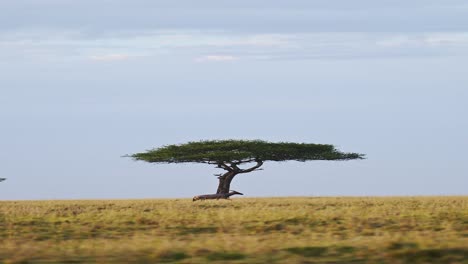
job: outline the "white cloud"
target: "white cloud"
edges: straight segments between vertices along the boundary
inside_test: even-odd
[[[231,61],[239,59],[234,55],[216,55],[227,53],[241,54],[248,52],[268,51],[274,49],[284,49],[292,46],[294,35],[288,34],[232,34],[216,31],[192,31],[174,30],[172,31],[113,32],[105,35],[91,36],[78,32],[46,31],[23,31],[0,35],[0,56],[6,57],[12,54],[18,54],[22,56],[35,57],[42,55],[60,59],[65,58],[83,58],[95,61],[120,61],[142,56],[161,56],[168,55],[175,57],[190,59],[196,57],[203,61]],[[213,51],[215,55],[204,56]]]
[[[89,57],[91,60],[96,61],[119,61],[126,60],[130,58],[130,56],[125,54],[108,54],[104,55],[94,55]]]
[[[84,59],[92,61],[123,61],[138,57],[163,57],[185,61],[195,60],[197,62],[223,62],[241,60],[263,60],[344,59],[374,57],[452,55],[468,55],[468,32],[391,33],[361,32],[330,32],[275,34],[253,34],[248,33],[236,34],[219,31],[194,31],[174,30],[168,31],[114,32],[101,35],[88,35],[77,32],[36,31],[28,32],[21,31],[8,34],[0,35],[0,56],[4,60],[22,58],[41,60],[50,58],[59,60],[72,58],[80,60]]]
[[[435,33],[433,34],[429,34],[424,38],[424,42],[430,45],[468,45],[468,33]]]
[[[205,56],[199,57],[194,61],[201,62],[207,62],[211,61],[218,62],[235,61],[239,59],[239,58],[234,56],[228,55],[209,55]]]
[[[450,32],[448,33],[428,33],[397,35],[386,36],[386,37],[377,41],[376,43],[378,46],[387,47],[418,47],[443,46],[447,46],[468,45],[468,33],[462,32]]]
[[[379,40],[375,43],[379,46],[386,47],[400,47],[406,45],[411,45],[409,44],[416,42],[407,36],[393,36],[391,37]]]

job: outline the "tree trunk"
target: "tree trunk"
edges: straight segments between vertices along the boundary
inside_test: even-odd
[[[224,194],[229,193],[230,189],[230,184],[232,180],[238,173],[234,171],[230,171],[226,173],[219,177],[219,183],[217,191],[217,194]]]

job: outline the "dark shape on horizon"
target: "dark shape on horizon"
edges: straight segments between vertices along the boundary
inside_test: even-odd
[[[7,179],[5,178],[0,178],[0,182],[5,181]]]
[[[228,193],[210,194],[200,195],[193,197],[193,201],[211,199],[217,199],[215,200],[224,199],[229,199],[229,197],[236,194],[242,195],[244,194],[239,192],[232,190]]]
[[[174,145],[168,145],[141,153],[125,156],[130,157],[136,160],[140,160],[152,163],[202,163],[211,164],[226,171],[224,174],[215,174],[219,180],[219,182],[216,194],[194,196],[193,200],[210,199],[226,199],[232,195],[229,191],[231,182],[236,175],[261,170],[261,166],[267,161],[298,161],[303,162],[313,160],[345,160],[364,159],[365,154],[340,152],[333,145],[325,144],[297,143],[283,142],[273,143],[260,140],[210,140],[206,141],[190,142],[184,144]],[[251,163],[257,163],[249,168],[242,168],[239,166]]]

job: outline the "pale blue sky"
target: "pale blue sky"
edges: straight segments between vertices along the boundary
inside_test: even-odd
[[[343,151],[366,153],[368,160],[343,162],[265,163],[263,171],[237,176],[231,187],[250,196],[342,195],[467,195],[468,177],[468,117],[468,4],[464,1],[198,1],[114,1],[20,0],[0,2],[0,177],[9,178],[0,184],[0,199],[61,199],[186,197],[216,191],[217,181],[213,174],[221,171],[206,165],[158,165],[136,162],[121,156],[168,144],[205,139],[255,139],[333,144]],[[270,180],[269,186],[262,185],[266,179]]]

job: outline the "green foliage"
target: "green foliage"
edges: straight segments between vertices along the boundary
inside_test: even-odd
[[[275,143],[258,140],[213,140],[209,141],[190,142],[178,145],[169,145],[159,148],[153,149],[143,153],[137,153],[130,156],[137,160],[141,160],[156,163],[182,163],[187,162],[216,164],[223,163],[241,163],[253,161],[284,161],[293,160],[297,161],[320,160],[341,160],[362,159],[365,155],[356,153],[344,153],[337,150],[333,145],[323,144],[317,144],[295,143],[283,142]]]

